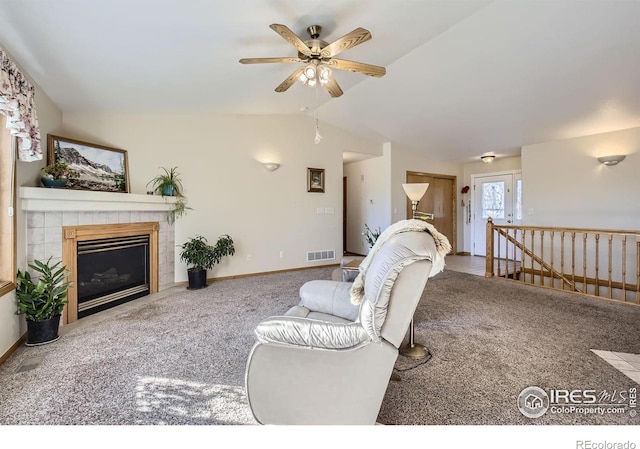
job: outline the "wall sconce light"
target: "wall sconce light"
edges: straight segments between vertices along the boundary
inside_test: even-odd
[[[497,156],[493,155],[484,155],[479,158],[483,161],[483,162],[488,164],[492,162],[495,158]]]
[[[610,155],[612,156],[607,156],[599,157],[598,160],[601,163],[607,166],[611,166],[616,165],[620,162],[624,160],[626,157],[626,155]]]
[[[264,168],[270,172],[272,172],[276,170],[280,167],[280,164],[271,162],[266,162],[264,163],[263,164]]]

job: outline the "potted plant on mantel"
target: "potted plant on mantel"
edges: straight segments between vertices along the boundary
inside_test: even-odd
[[[56,162],[46,166],[41,169],[43,173],[41,177],[41,182],[45,187],[56,188],[62,188],[66,187],[68,180],[78,175],[77,172],[71,169],[67,163],[63,162]]]
[[[152,185],[155,192],[156,192],[165,197],[175,197],[176,199],[173,209],[168,214],[167,219],[170,224],[174,223],[176,218],[179,218],[185,214],[187,210],[192,209],[186,205],[182,182],[176,166],[169,169],[161,167],[162,173],[158,175],[148,182],[146,186]]]
[[[28,334],[26,345],[31,346],[40,345],[54,341],[59,338],[58,333],[61,314],[67,301],[67,291],[71,282],[65,281],[69,274],[59,261],[53,265],[50,258],[46,263],[36,260],[28,266],[38,274],[38,279],[33,279],[28,271],[23,272],[18,269],[16,290],[17,306],[16,314],[20,315],[24,314],[26,318]]]
[[[212,269],[214,265],[220,263],[222,257],[233,255],[235,252],[234,243],[231,237],[225,234],[219,237],[215,245],[209,245],[206,238],[201,235],[191,238],[181,246],[180,260],[188,264],[188,289],[199,289],[207,286],[207,270]]]

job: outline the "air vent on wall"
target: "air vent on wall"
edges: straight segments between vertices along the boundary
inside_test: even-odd
[[[311,262],[329,260],[335,260],[335,250],[325,250],[323,251],[313,251],[307,253],[307,262]]]

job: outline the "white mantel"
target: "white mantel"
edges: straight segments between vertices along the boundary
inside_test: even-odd
[[[19,206],[26,214],[26,250],[28,264],[35,260],[45,260],[52,256],[54,261],[61,260],[63,227],[68,226],[120,224],[148,222],[159,222],[158,272],[159,290],[174,286],[175,242],[175,232],[173,224],[168,223],[167,212],[173,208],[176,198],[152,195],[36,187],[19,187],[20,202]]]
[[[38,187],[20,187],[21,209],[25,211],[56,211],[60,212],[69,211],[167,211],[171,209],[177,198],[164,196],[109,192]]]

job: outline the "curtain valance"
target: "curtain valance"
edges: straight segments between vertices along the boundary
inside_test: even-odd
[[[35,88],[19,70],[13,61],[0,48],[0,113],[7,116],[6,125],[12,135],[18,136],[18,156],[21,161],[34,161],[43,159],[38,122],[35,106]]]

